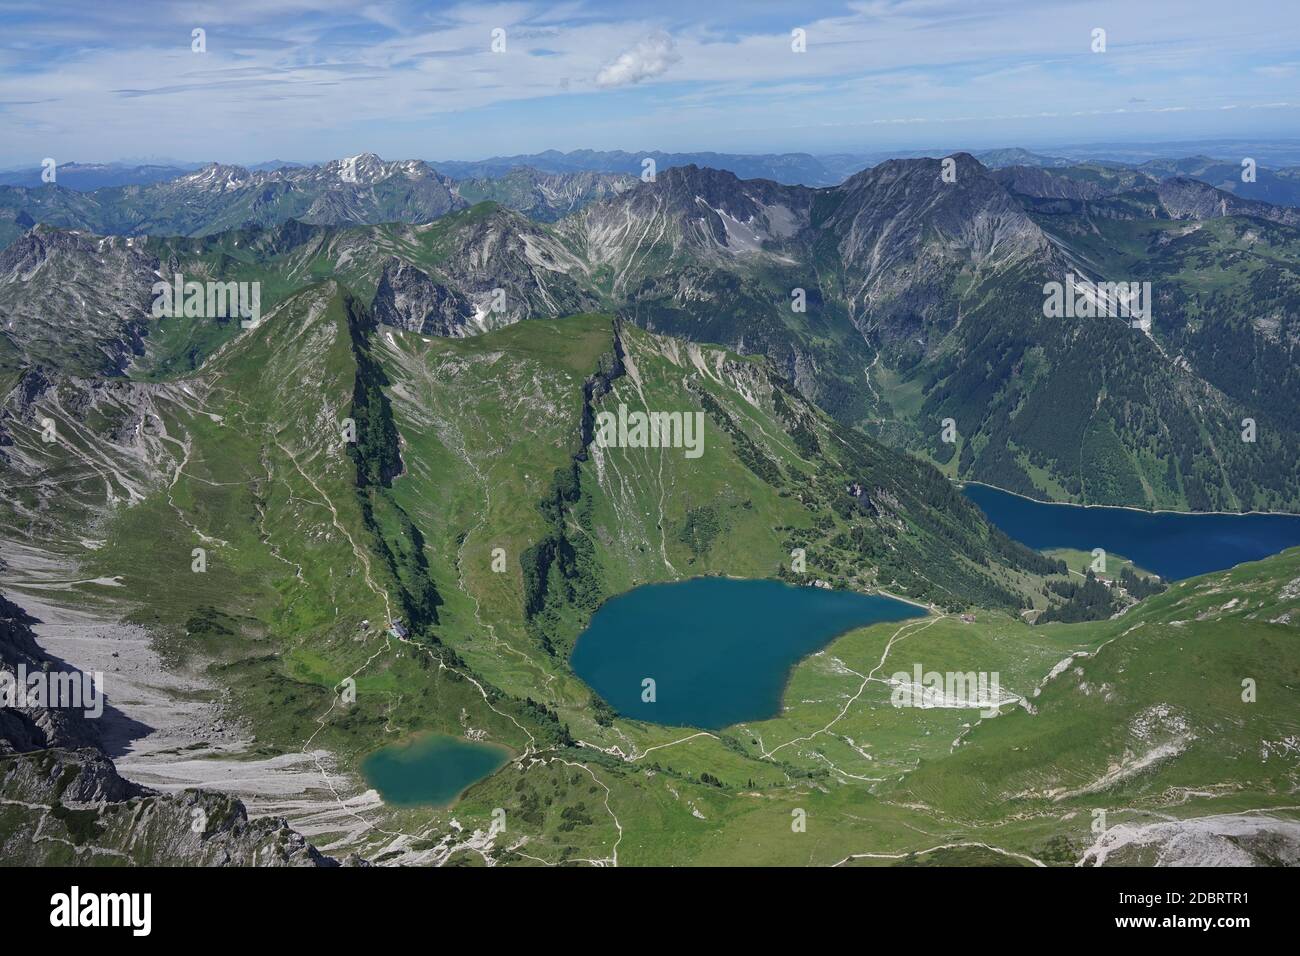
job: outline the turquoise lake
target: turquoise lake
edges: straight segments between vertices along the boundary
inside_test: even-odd
[[[847,631],[872,624],[924,616],[922,608],[886,597],[787,585],[777,581],[700,578],[680,582],[642,586],[603,603],[576,644],[571,661],[574,671],[623,716],[655,723],[717,729],[741,722],[777,716],[792,665]],[[654,680],[654,702],[643,700],[643,679]]]
[[[1069,548],[1091,551],[1097,547],[1127,558],[1171,581],[1225,569],[1240,563],[1263,558],[1300,544],[1300,515],[1278,514],[1217,514],[1137,511],[1132,509],[1096,506],[1085,507],[1035,501],[983,485],[969,484],[963,489],[966,496],[984,511],[990,521],[1014,539],[1034,549]]]
[[[368,755],[361,763],[361,771],[369,785],[376,789],[386,803],[401,806],[431,805],[443,806],[451,803],[469,786],[491,774],[506,763],[510,756],[506,748],[428,732],[410,740],[385,747]]]

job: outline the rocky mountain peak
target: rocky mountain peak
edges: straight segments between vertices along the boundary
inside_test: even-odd
[[[1180,176],[1176,176],[1159,182],[1156,193],[1165,212],[1170,218],[1178,220],[1201,220],[1232,216],[1251,216],[1292,226],[1300,225],[1300,210],[1241,198],[1204,182]]]
[[[335,160],[318,167],[293,167],[275,171],[283,178],[290,180],[318,179],[324,176],[357,185],[373,185],[397,176],[415,179],[427,179],[449,185],[451,181],[444,177],[422,160],[385,161],[374,152],[365,152],[360,154]]]
[[[253,177],[249,170],[244,167],[213,162],[187,175],[180,177],[173,182],[192,188],[196,188],[216,192],[248,186]]]
[[[845,198],[825,224],[842,235],[841,252],[846,260],[886,261],[914,257],[923,245],[934,245],[946,254],[966,256],[975,264],[1019,258],[1048,249],[1048,239],[1020,205],[977,159],[967,153],[955,153],[951,157],[890,160],[856,174],[834,190]],[[945,166],[945,159],[953,160],[952,166]]]

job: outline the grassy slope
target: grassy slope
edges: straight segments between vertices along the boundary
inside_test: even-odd
[[[166,634],[170,652],[218,657],[214,673],[233,689],[239,707],[271,751],[285,748],[287,739],[304,739],[333,699],[332,687],[383,648],[376,664],[357,676],[359,701],[387,698],[383,707],[358,707],[325,724],[315,743],[347,755],[363,753],[386,735],[385,719],[460,732],[455,705],[472,706],[478,694],[416,655],[396,649],[381,632],[394,583],[371,548],[354,489],[354,465],[346,454],[339,426],[349,409],[355,372],[344,299],[325,286],[296,298],[268,323],[217,357],[209,373],[206,415],[189,415],[179,422],[195,448],[169,495],[156,496],[121,515],[108,547],[94,556],[95,567],[129,569],[124,583],[141,608],[137,618]],[[480,719],[509,742],[522,744],[522,735],[511,736],[509,722],[485,709]],[[191,547],[208,547],[208,571],[202,575],[191,572]]]
[[[1098,651],[1044,686],[1033,715],[1022,712],[979,725],[952,757],[926,765],[891,789],[890,799],[917,800],[950,808],[967,820],[1024,836],[1055,820],[1076,845],[1085,841],[1092,808],[1107,808],[1110,824],[1127,819],[1152,820],[1160,812],[1179,818],[1262,807],[1290,805],[1297,781],[1295,692],[1300,676],[1294,621],[1300,609],[1300,550],[1292,549],[1281,556],[1179,583],[1113,621],[1046,628],[1071,634]],[[1258,683],[1258,702],[1244,703],[1242,682],[1249,677]],[[1006,817],[1024,817],[1024,823],[997,826]]]

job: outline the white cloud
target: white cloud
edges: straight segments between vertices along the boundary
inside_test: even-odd
[[[1295,74],[1299,64],[1293,63],[1282,63],[1277,65],[1255,67],[1254,72],[1266,77],[1280,79],[1288,78]]]
[[[634,46],[603,67],[596,76],[596,85],[607,88],[638,83],[662,75],[672,65],[681,59],[671,36],[663,31],[643,38]]]
[[[1076,142],[1094,136],[1119,139],[1111,114],[1094,130],[1067,118],[1121,106],[1193,103],[1204,112],[1166,115],[1227,118],[1291,96],[1282,71],[1297,64],[1294,0],[1261,0],[1259,19],[1275,29],[1243,31],[1221,0],[1093,0],[1110,11],[1086,10],[1062,27],[1062,7],[1023,0],[986,0],[979,17],[940,17],[963,0],[870,0],[859,16],[841,0],[821,0],[807,5],[836,15],[807,17],[808,53],[793,53],[788,29],[759,14],[755,24],[745,0],[720,0],[695,21],[654,12],[665,4],[638,5],[637,15],[607,14],[589,0],[524,0],[432,5],[413,0],[319,0],[338,12],[307,17],[294,14],[311,0],[265,0],[272,19],[248,12],[258,0],[192,0],[161,19],[146,9],[81,0],[78,17],[41,13],[6,29],[0,57],[0,165],[48,156],[96,159],[173,151],[168,143],[183,142],[184,158],[253,162],[274,155],[306,161],[371,150],[386,156],[456,159],[557,147],[700,149],[861,149],[865,131],[888,132],[887,123],[965,124],[991,144],[1034,136]],[[1112,47],[1104,57],[1087,51],[1093,24],[1106,23]],[[190,51],[190,24],[208,28],[208,54]],[[508,53],[490,53],[490,30],[498,25],[510,32]],[[1277,135],[1292,135],[1298,120],[1281,114],[1268,119]],[[600,87],[625,91],[637,84],[644,97],[588,97]],[[1178,134],[1212,133],[1187,119]],[[212,21],[191,16],[196,1],[206,15],[228,14]],[[1045,120],[986,120],[1011,113]],[[740,23],[716,26],[730,12]]]

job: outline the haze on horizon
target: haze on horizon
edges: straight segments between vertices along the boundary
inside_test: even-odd
[[[100,163],[132,157],[253,163],[274,158],[311,161],[372,151],[387,158],[467,159],[559,149],[822,153],[1071,143],[1297,136],[1300,132],[1300,11],[1282,0],[1264,0],[1244,8],[1201,0],[1122,2],[911,0],[750,4],[728,0],[707,7],[678,0],[655,3],[527,2],[468,4],[318,0],[234,0],[125,5],[73,0],[55,9],[33,0],[9,0],[0,6],[0,167],[56,160]],[[791,50],[794,29],[806,31],[806,53]],[[1106,50],[1093,52],[1097,28],[1106,30]],[[195,29],[203,30],[205,52],[193,51]]]

